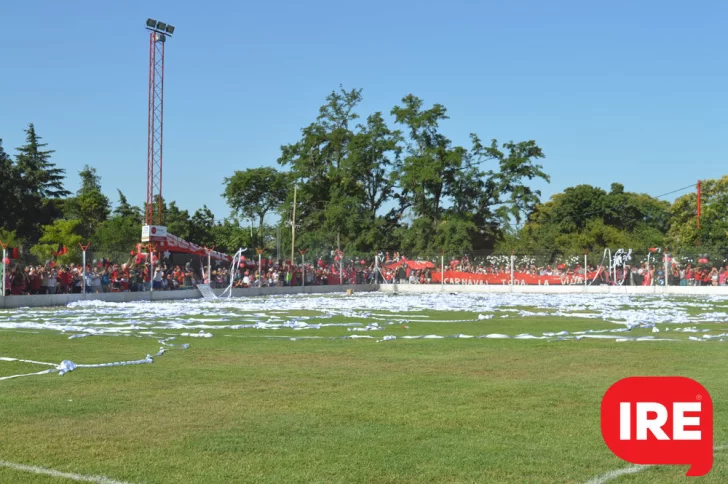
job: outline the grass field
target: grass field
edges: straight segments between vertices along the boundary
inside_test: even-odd
[[[0,381],[0,461],[134,483],[281,482],[584,482],[610,471],[630,466],[610,453],[600,435],[599,411],[602,394],[614,381],[633,375],[681,375],[696,379],[710,391],[715,407],[715,444],[728,444],[728,301],[719,299],[610,296],[464,295],[271,297],[214,302],[95,304],[37,310],[0,311],[0,356],[60,364],[63,359],[85,364],[135,360],[157,353],[162,338],[176,336],[172,343],[189,343],[189,349],[170,348],[152,364],[103,368],[79,368],[61,377],[54,373]],[[686,467],[655,466],[612,482],[683,482]],[[74,482],[0,465],[0,483]],[[48,368],[34,363],[0,360],[0,377],[36,372]],[[716,452],[713,472],[698,482],[728,482],[728,451]],[[385,329],[362,331],[373,322]],[[515,339],[524,333],[540,339]],[[201,332],[211,337],[184,336]],[[428,335],[444,338],[413,338]]]

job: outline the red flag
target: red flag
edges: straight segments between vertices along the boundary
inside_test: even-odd
[[[54,252],[53,253],[54,257],[58,257],[58,256],[66,254],[68,252],[67,247],[66,248],[63,244],[59,244],[58,251]]]

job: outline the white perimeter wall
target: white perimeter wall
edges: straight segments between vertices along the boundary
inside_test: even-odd
[[[91,294],[77,294],[14,296],[0,297],[0,308],[44,307],[51,306],[64,306],[71,302],[86,300],[97,300],[111,302],[154,301],[191,299],[202,298],[198,289],[186,290],[146,292],[134,292]],[[346,286],[338,285],[327,286],[322,286],[269,287],[261,288],[235,289],[231,292],[233,297],[259,296],[265,295],[284,294],[345,293],[347,289],[351,289],[355,292],[377,291],[377,285],[350,285]],[[215,293],[219,295],[224,291],[216,288]]]
[[[705,286],[690,287],[682,286],[596,286],[570,285],[461,285],[447,284],[443,285],[433,284],[429,285],[415,284],[383,284],[381,285],[359,285],[305,286],[237,289],[233,289],[233,297],[240,297],[282,294],[314,294],[343,293],[348,289],[358,292],[366,292],[377,291],[393,293],[518,293],[563,294],[585,293],[592,294],[624,294],[645,295],[649,294],[692,295],[728,295],[728,286],[719,287]],[[30,296],[0,296],[0,308],[63,306],[71,302],[86,300],[98,300],[110,302],[154,301],[192,299],[202,298],[198,289],[172,291],[111,293],[97,294],[40,295]],[[214,291],[219,295],[224,290],[218,289]]]

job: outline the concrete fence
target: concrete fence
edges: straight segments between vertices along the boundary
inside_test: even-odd
[[[196,289],[187,290],[142,292],[122,292],[95,294],[70,294],[48,295],[0,296],[0,308],[44,307],[55,306],[64,306],[72,302],[83,301],[101,301],[123,303],[123,302],[198,299],[202,297],[200,291]],[[261,288],[233,289],[232,293],[233,297],[259,296],[281,294],[311,294],[344,293],[349,289],[355,292],[369,292],[377,290],[378,285],[338,285],[324,286],[265,287]],[[215,293],[219,296],[224,290],[216,288]]]
[[[277,287],[234,289],[231,297],[245,297],[289,294],[318,294],[345,293],[348,289],[357,292],[370,292],[377,291],[391,293],[413,294],[418,293],[486,293],[587,294],[678,295],[721,295],[728,296],[728,286],[626,286],[540,285],[474,285],[432,284],[428,285],[418,284],[367,284],[363,285],[348,285]],[[96,300],[110,302],[157,301],[192,299],[198,299],[202,297],[197,289],[190,290],[88,294],[38,295],[30,296],[0,296],[0,308],[64,306],[72,302],[87,300]],[[216,288],[215,293],[219,295],[224,291]]]

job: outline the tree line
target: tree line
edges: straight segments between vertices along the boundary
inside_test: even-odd
[[[420,98],[409,94],[388,112],[394,124],[390,125],[381,111],[361,117],[362,89],[338,89],[327,96],[315,119],[301,130],[300,138],[281,147],[277,167],[267,166],[240,170],[221,181],[221,191],[232,212],[219,221],[205,205],[191,214],[172,201],[163,201],[163,218],[169,232],[197,244],[232,253],[240,247],[289,247],[282,252],[289,255],[295,196],[296,246],[310,248],[319,255],[338,249],[350,254],[370,254],[378,250],[395,250],[414,255],[502,252],[562,254],[616,247],[643,249],[650,247],[709,247],[724,252],[728,235],[728,177],[703,181],[703,202],[700,229],[696,223],[696,194],[691,192],[670,203],[645,194],[626,192],[621,184],[613,183],[609,191],[589,185],[572,186],[545,201],[532,185],[535,180],[550,181],[540,162],[546,155],[534,141],[485,142],[473,132],[468,146],[457,145],[443,133],[441,125],[448,117],[446,108],[438,103],[428,107]],[[78,260],[77,242],[91,242],[99,256],[122,257],[139,243],[144,207],[132,205],[118,188],[113,206],[94,168],[87,165],[79,173],[80,189],[74,194],[64,188],[66,172],[52,162],[52,153],[30,123],[25,131],[27,140],[11,157],[0,143],[0,240],[24,248],[23,255],[48,260],[62,243],[70,250],[63,258]]]
[[[374,112],[362,118],[358,111],[363,98],[361,89],[341,89],[330,93],[314,121],[302,129],[300,139],[282,147],[278,163],[285,171],[265,167],[238,171],[226,180],[225,198],[239,216],[259,218],[261,231],[266,213],[277,212],[283,220],[292,222],[294,194],[296,198],[297,239],[304,247],[332,247],[346,252],[367,253],[380,249],[397,249],[412,253],[450,251],[492,250],[511,224],[521,222],[540,202],[540,192],[528,185],[533,179],[550,180],[538,161],[545,155],[534,140],[500,143],[495,139],[486,144],[477,134],[471,134],[469,147],[458,146],[442,132],[441,123],[448,118],[446,108],[439,104],[428,106],[415,95],[407,95],[390,112],[396,126],[389,126],[382,112]]]

